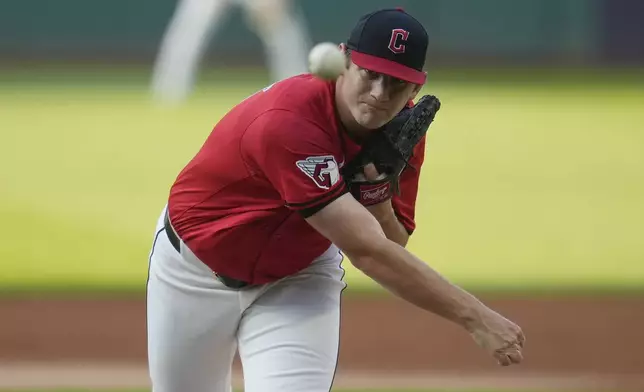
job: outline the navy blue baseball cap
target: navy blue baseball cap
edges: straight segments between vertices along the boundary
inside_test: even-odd
[[[346,45],[351,51],[351,60],[360,67],[387,75],[416,84],[425,84],[427,74],[423,71],[428,43],[428,34],[420,22],[400,8],[378,10],[362,16],[352,31]]]

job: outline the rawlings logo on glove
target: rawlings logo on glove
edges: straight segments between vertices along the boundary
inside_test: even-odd
[[[391,188],[389,183],[384,183],[386,184],[378,185],[374,188],[370,190],[368,186],[367,187],[363,186],[360,190],[361,194],[361,199],[367,201],[365,202],[370,202],[374,201],[378,202],[391,193]]]
[[[400,194],[399,183],[399,177],[408,164],[414,148],[426,133],[440,107],[440,102],[437,97],[430,95],[425,95],[411,108],[404,108],[396,117],[373,134],[367,141],[358,155],[342,169],[342,175],[352,194],[361,204],[368,206],[384,202],[396,194]],[[365,166],[373,164],[380,175],[374,179],[365,178]]]

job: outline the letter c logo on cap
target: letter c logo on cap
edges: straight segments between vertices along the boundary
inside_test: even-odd
[[[407,41],[409,34],[407,30],[396,28],[398,29],[393,29],[391,34],[390,41],[388,47],[393,53],[397,54],[404,53],[406,49],[406,45],[401,42]]]

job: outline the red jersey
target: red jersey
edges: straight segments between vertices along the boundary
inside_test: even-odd
[[[340,129],[335,107],[335,83],[322,81],[310,75],[300,75],[276,83],[256,93],[236,106],[219,121],[197,154],[180,173],[170,191],[168,206],[170,220],[177,234],[195,255],[217,273],[253,284],[267,283],[298,272],[327,250],[332,243],[307,223],[305,219],[348,191],[339,169],[357,154],[361,148]],[[415,229],[414,214],[420,168],[424,157],[425,138],[416,147],[411,163],[413,167],[406,168],[401,177],[401,195],[393,198],[392,203],[400,221],[410,233]]]

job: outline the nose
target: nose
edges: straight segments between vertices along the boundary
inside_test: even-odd
[[[370,95],[376,100],[379,101],[387,101],[389,97],[389,94],[386,81],[383,75],[381,75],[373,80],[372,79]]]

